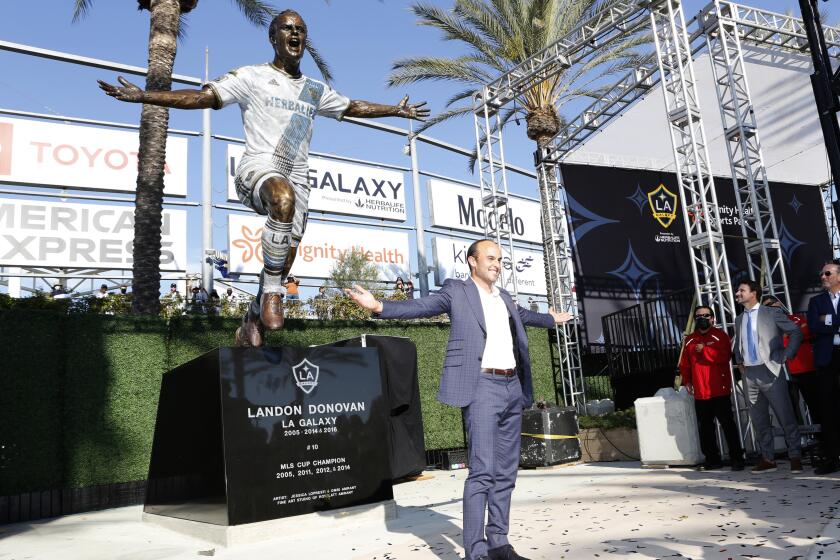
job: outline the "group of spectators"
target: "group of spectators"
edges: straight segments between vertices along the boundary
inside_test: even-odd
[[[715,419],[719,423],[727,444],[732,470],[744,470],[744,455],[731,404],[733,361],[736,375],[744,381],[746,398],[760,456],[751,473],[758,474],[777,471],[777,465],[770,411],[772,409],[784,434],[791,473],[803,471],[800,425],[805,423],[799,401],[801,395],[813,424],[819,424],[819,459],[814,471],[819,476],[840,470],[840,414],[837,405],[840,394],[840,315],[837,310],[840,299],[840,260],[824,264],[820,277],[825,292],[811,297],[807,314],[786,314],[781,303],[773,295],[761,297],[761,285],[751,280],[740,282],[735,298],[744,310],[736,319],[733,342],[725,331],[716,327],[714,311],[710,306],[700,305],[694,311],[695,330],[685,339],[679,366],[682,384],[694,396],[701,450],[705,458],[700,470],[715,470],[724,467],[715,435]]]

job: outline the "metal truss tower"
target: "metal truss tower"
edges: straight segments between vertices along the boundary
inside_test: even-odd
[[[543,160],[540,155],[546,150],[540,150],[536,155],[541,205],[541,220],[544,244],[544,257],[546,269],[546,282],[549,300],[558,311],[567,311],[578,317],[578,309],[575,288],[574,263],[566,210],[567,204],[560,164]],[[564,403],[577,408],[580,413],[585,413],[585,389],[579,343],[580,327],[572,321],[555,327],[557,351],[552,366],[555,387],[560,387]]]
[[[781,299],[788,309],[792,309],[781,247],[774,217],[773,206],[756,121],[754,109],[749,89],[737,20],[732,18],[739,8],[728,1],[714,0],[701,12],[700,21],[708,46],[729,160],[750,278],[759,281],[768,293]]]
[[[508,207],[509,196],[505,168],[502,132],[499,108],[486,103],[480,103],[482,96],[476,96],[475,126],[482,205],[484,213],[484,230],[485,238],[494,240],[501,249],[507,251],[511,259],[509,272],[504,265],[499,273],[502,287],[514,294],[514,300],[518,295],[518,288],[516,278],[516,261],[513,248],[511,216]]]
[[[835,191],[833,182],[829,181],[830,182],[820,185],[821,195],[823,206],[825,221],[834,260],[840,258],[840,233],[833,209],[833,194]]]
[[[653,30],[668,121],[676,165],[676,169],[685,226],[691,258],[692,271],[699,302],[715,307],[717,323],[730,330],[734,324],[735,308],[715,190],[710,169],[707,142],[700,112],[696,82],[691,56],[690,43],[680,0],[666,0],[651,7],[650,19]]]

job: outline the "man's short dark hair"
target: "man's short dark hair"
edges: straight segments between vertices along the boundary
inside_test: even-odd
[[[716,317],[715,316],[715,313],[713,308],[707,305],[697,305],[694,310],[694,314],[696,315],[699,310],[704,309],[708,310],[712,318]]]
[[[175,283],[171,283],[170,286],[170,288],[177,288],[177,284]]]
[[[100,289],[106,289],[107,291],[107,286],[106,284],[102,284],[100,287]]]
[[[287,15],[293,14],[298,16],[304,22],[304,26],[306,29],[306,24],[301,15],[296,11],[291,9],[287,9],[280,12],[274,17],[270,23],[268,30],[269,39],[273,39],[277,26],[279,25],[282,18]]]
[[[738,286],[744,285],[748,286],[749,290],[757,294],[759,298],[761,297],[762,289],[760,284],[754,280],[748,280],[750,279],[739,282]]]

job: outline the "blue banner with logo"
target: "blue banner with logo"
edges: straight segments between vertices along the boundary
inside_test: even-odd
[[[633,304],[682,289],[694,289],[682,208],[675,174],[662,172],[581,165],[563,165],[576,263],[577,293],[583,304],[589,342],[601,342],[600,317]],[[771,196],[794,310],[804,310],[811,290],[818,286],[817,272],[831,255],[819,187],[771,183]],[[730,276],[733,282],[747,277],[745,251],[733,184],[730,178],[715,178],[719,214],[723,226]]]

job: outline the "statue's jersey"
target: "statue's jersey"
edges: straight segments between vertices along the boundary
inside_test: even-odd
[[[308,154],[312,133],[312,126],[315,114],[340,119],[349,104],[349,99],[341,95],[324,83],[305,76],[293,79],[270,63],[238,68],[208,83],[217,98],[217,109],[236,102],[240,106],[245,133],[246,150],[239,167],[256,159],[273,167],[294,184],[306,185],[308,177]]]

